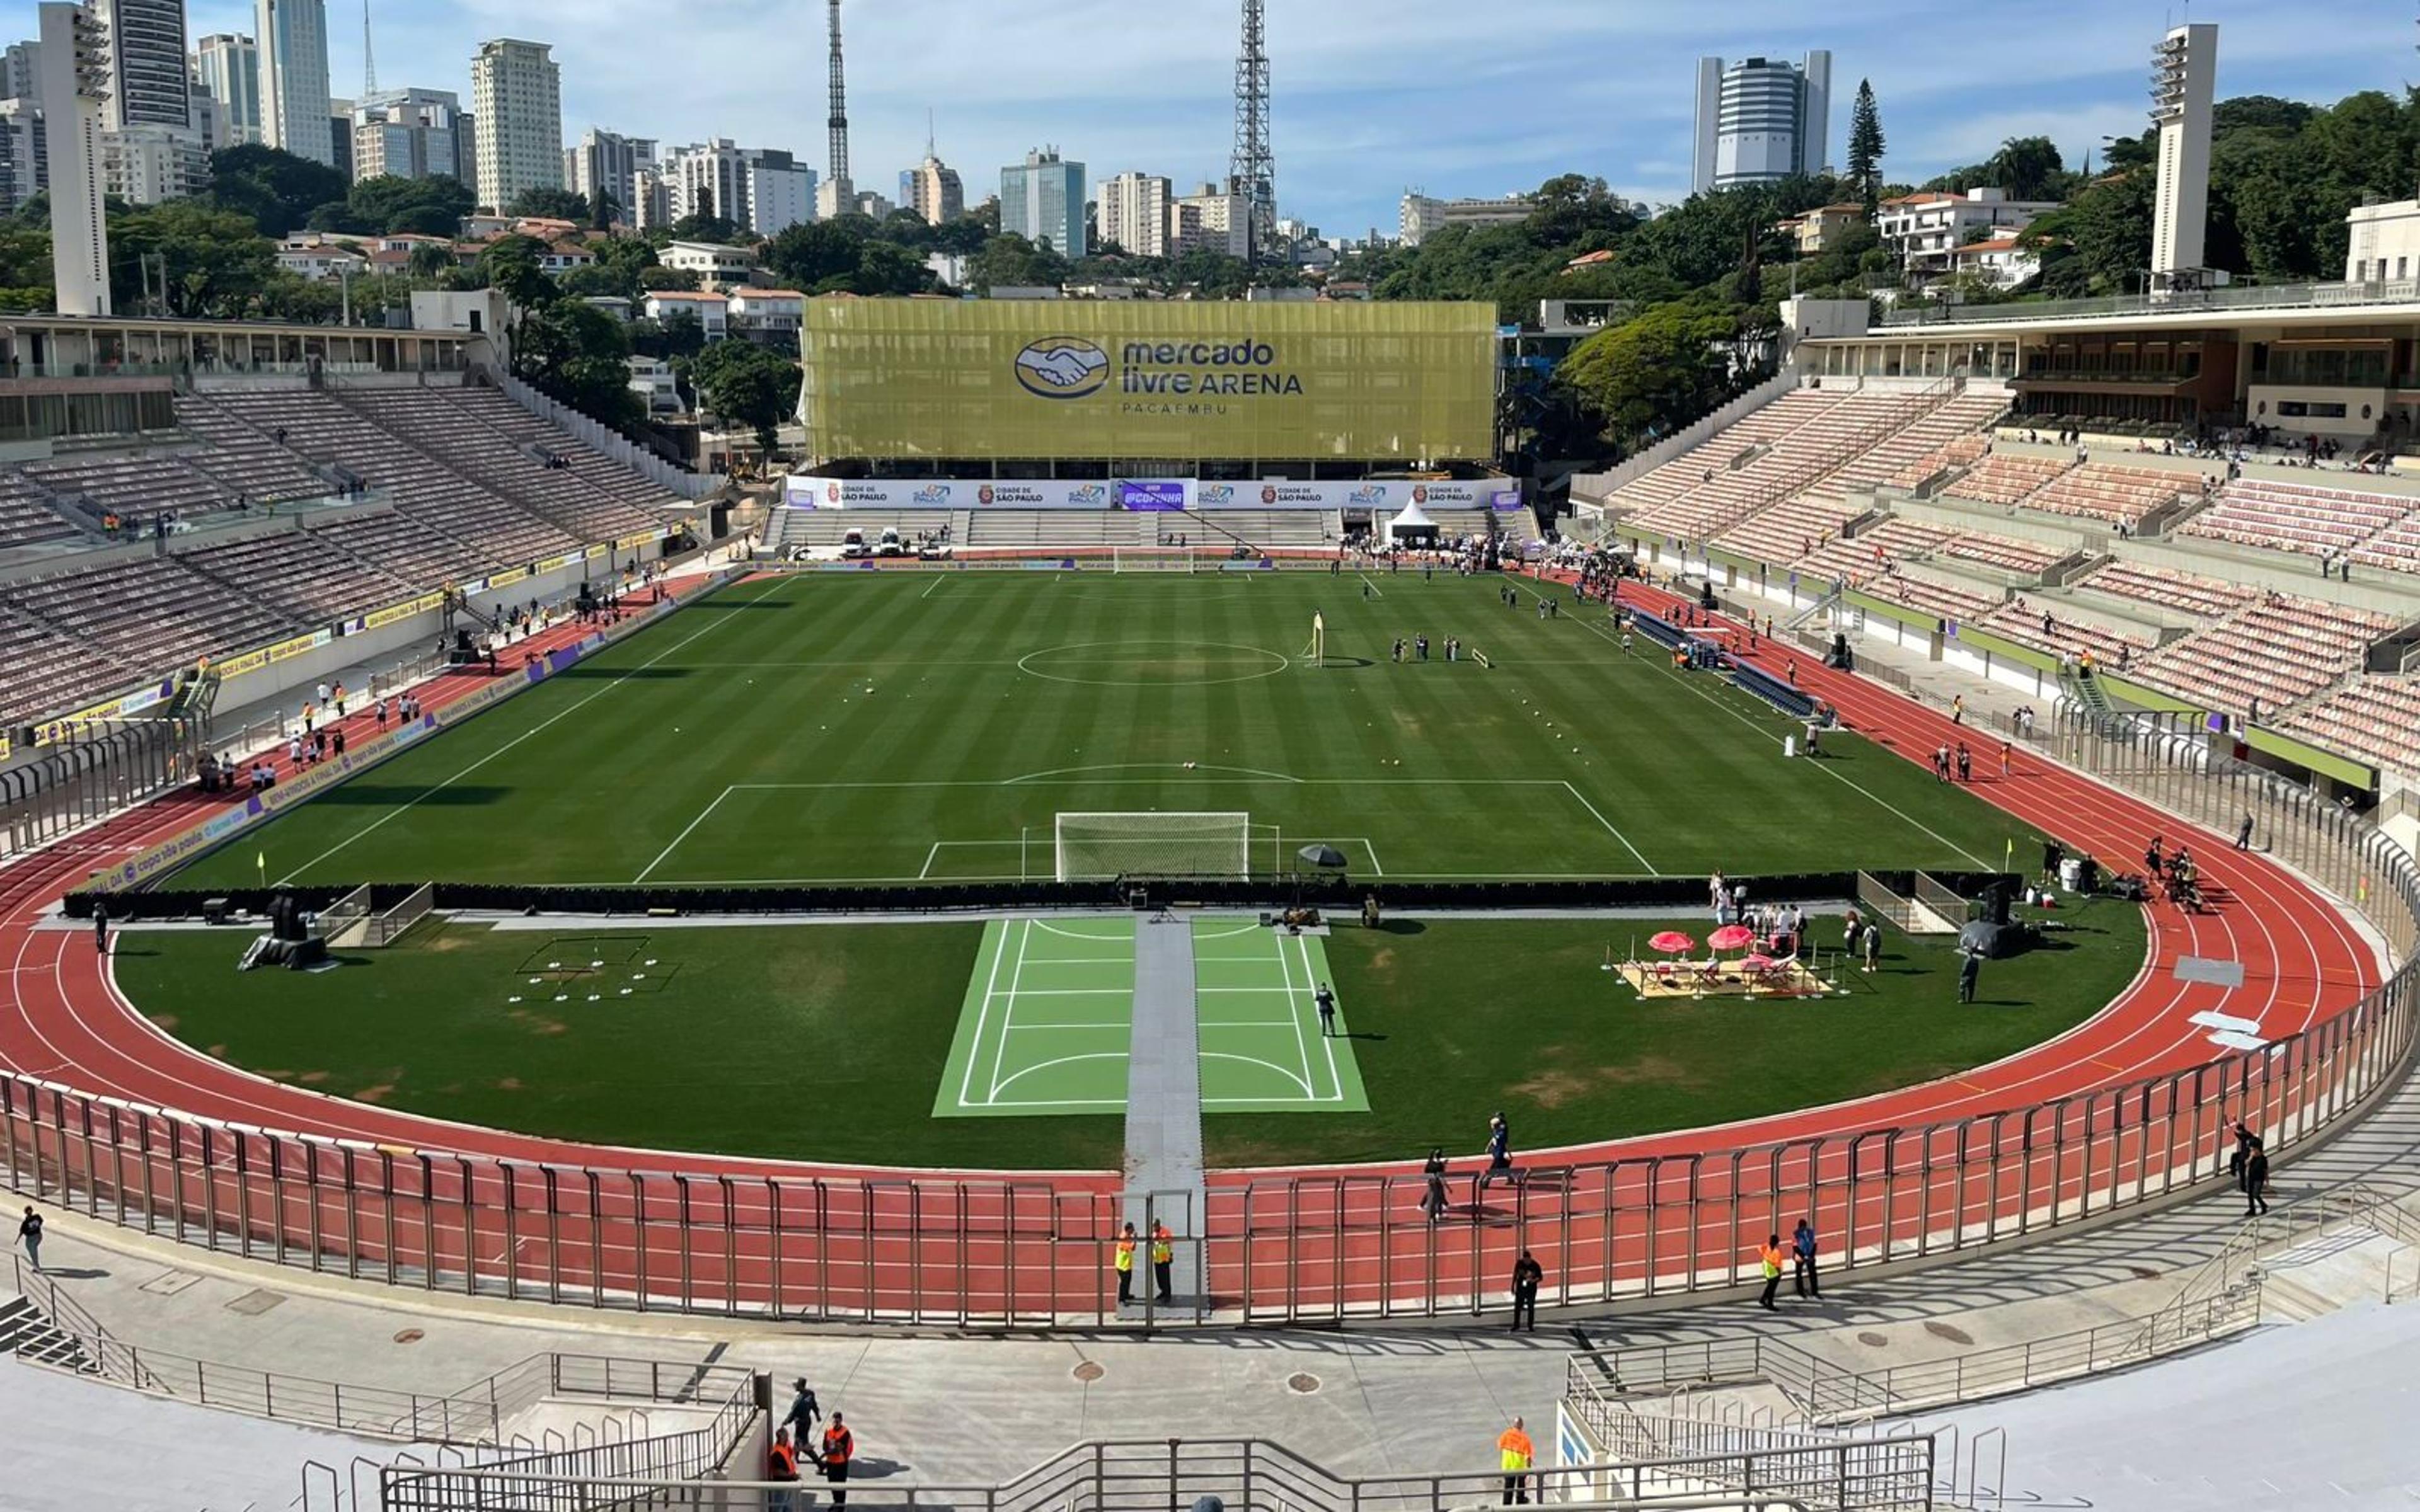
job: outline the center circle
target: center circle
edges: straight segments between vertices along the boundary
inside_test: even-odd
[[[1138,640],[1077,643],[1037,650],[1018,658],[1018,670],[1047,680],[1093,687],[1133,687],[1231,684],[1276,675],[1291,666],[1291,658],[1262,648],[1232,643]]]

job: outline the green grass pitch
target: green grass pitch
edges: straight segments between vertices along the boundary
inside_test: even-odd
[[[252,885],[258,852],[272,880],[737,883],[1053,875],[1053,821],[1060,811],[1162,810],[1249,812],[1258,870],[1317,840],[1338,844],[1357,874],[1392,877],[1516,877],[1998,865],[2023,827],[1902,760],[1849,737],[1826,741],[1826,761],[1783,761],[1787,721],[1717,679],[1621,652],[1599,609],[1546,620],[1499,602],[1494,579],[1300,573],[1177,576],[1091,573],[835,575],[741,583],[197,862],[178,886]],[[1424,633],[1435,649],[1427,664],[1392,664],[1390,641]],[[1314,609],[1326,615],[1328,665],[1301,661]],[[1494,668],[1441,659],[1448,637],[1487,655]]]

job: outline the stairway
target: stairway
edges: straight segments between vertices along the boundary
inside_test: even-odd
[[[0,1301],[0,1351],[28,1362],[91,1376],[101,1375],[101,1366],[91,1359],[75,1337],[60,1330],[39,1307],[23,1296],[11,1296]]]

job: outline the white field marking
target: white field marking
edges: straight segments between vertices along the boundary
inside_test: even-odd
[[[1334,1039],[1323,1034],[1322,1039],[1330,1077],[1330,1085],[1335,1090],[1337,1102],[1342,1102],[1341,1072],[1336,1063]],[[1312,975],[1308,957],[1308,936],[1296,935],[1295,941],[1301,958],[1307,980]],[[1342,997],[1337,998],[1339,1017],[1342,1021]],[[1283,943],[1280,939],[1280,951]]]
[[[1852,788],[1918,830],[1988,872],[1992,863],[1942,835],[1852,779],[1834,769],[1829,763],[1818,760],[1811,763],[1817,770]],[[1741,723],[1764,733],[1762,726],[1682,673],[1664,668],[1663,673]],[[1583,626],[1609,640],[1611,636],[1591,621],[1583,620]]]
[[[1001,957],[1004,953],[1008,925],[1002,924],[994,941],[991,965],[987,975],[984,993],[978,1003],[978,1021],[970,1042],[968,1057],[963,1071],[959,1104],[962,1109],[979,1105],[970,1100],[971,1072],[980,1057],[990,1005],[996,985]]]
[[[1035,1105],[1013,1102],[1003,1104],[998,1100],[997,1091],[1003,1090],[1019,1079],[1036,1072],[1080,1061],[1104,1059],[1126,1060],[1130,1053],[1125,1049],[1113,1052],[1094,1052],[1052,1058],[1022,1068],[1000,1083],[988,1106],[1026,1106]]]
[[[919,596],[920,600],[929,598],[935,590],[949,579],[946,574],[936,573],[925,590]]]
[[[1132,937],[1123,933],[1113,933],[1107,934],[1094,934],[1072,929],[1063,928],[1040,920],[1033,920],[1034,925],[1047,933],[1067,938],[1094,943],[1125,944]]]
[[[996,1037],[995,1064],[987,1090],[986,1103],[996,1103],[1001,1086],[1009,1032],[1014,1026],[1014,1009],[1034,924],[1029,919],[1021,921],[1017,956],[1002,1003],[1002,1024]]]
[[[1202,1059],[1218,1058],[1262,1067],[1282,1076],[1301,1088],[1304,1102],[1333,1101],[1318,1096],[1304,1077],[1294,1071],[1255,1057],[1206,1050],[1199,1053]],[[1226,1098],[1222,1099],[1204,1099],[1204,1101],[1246,1102],[1276,1102],[1281,1100],[1265,1098]]]
[[[716,795],[633,880],[633,885],[644,882],[715,810],[730,794],[731,788],[727,786]]]
[[[1617,827],[1574,785],[1566,780],[1562,785],[1597,821],[1600,825],[1627,849],[1649,874],[1655,874],[1655,868],[1632,841]]]
[[[430,794],[444,789],[627,682],[632,673],[651,668],[701,637],[734,622],[719,617],[635,667],[625,669],[609,682],[429,788],[368,823],[360,829],[285,874],[279,885],[290,884],[300,872],[325,860],[414,807]],[[752,603],[768,595],[760,592]]]
[[[1131,1025],[1113,1022],[1095,1023],[1088,1022],[1076,1022],[1031,1023],[1012,1026],[1013,1029],[1018,1031],[1079,1029],[1129,1029]],[[1070,992],[1037,990],[1028,990],[1018,995],[1028,998],[1044,995],[1113,996],[1118,995],[1099,991],[1082,992]]]
[[[1307,1097],[1317,1098],[1312,1084],[1314,1072],[1310,1057],[1304,1022],[1306,1004],[1304,999],[1315,991],[1315,982],[1307,984],[1301,995],[1296,995],[1292,964],[1287,956],[1284,937],[1272,933],[1271,941],[1288,999],[1289,1017],[1292,1023]],[[1308,977],[1308,964],[1306,956],[1306,973]]]
[[[1373,596],[1376,598],[1382,598],[1386,596],[1384,592],[1365,574],[1357,571],[1356,575],[1363,584],[1371,589]]]
[[[940,848],[941,842],[936,841],[930,848],[918,874],[919,880],[928,879],[931,866]]]
[[[1075,766],[1025,774],[1000,779],[997,784],[1003,786],[1097,772],[1126,770],[1189,770],[1181,763],[1124,763]],[[1240,774],[1242,779],[1301,783],[1307,779],[1286,774],[1247,767],[1214,764],[1202,766],[1197,764],[1191,771]],[[1235,780],[1231,778],[1215,780]],[[1199,780],[1214,780],[1204,777]]]
[[[1197,1026],[1202,1028],[1259,1028],[1282,1029],[1288,1026],[1289,1020],[1280,1019],[1277,1020],[1218,1021],[1202,1022]]]

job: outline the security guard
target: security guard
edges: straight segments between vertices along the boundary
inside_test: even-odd
[[[1132,1304],[1132,1287],[1135,1254],[1138,1241],[1135,1226],[1129,1222],[1124,1226],[1122,1232],[1115,1243],[1113,1262],[1118,1280],[1118,1300],[1121,1306]]]
[[[826,1479],[830,1487],[831,1505],[838,1508],[845,1504],[849,1464],[854,1451],[853,1436],[845,1425],[842,1413],[835,1410],[823,1435],[819,1459]]]
[[[1155,1220],[1152,1236],[1151,1256],[1157,1304],[1163,1307],[1172,1304],[1171,1277],[1172,1251],[1172,1233],[1162,1220]]]
[[[767,1481],[777,1483],[796,1483],[799,1478],[797,1454],[792,1444],[789,1428],[785,1426],[777,1429],[768,1456]],[[791,1493],[784,1489],[768,1492],[767,1502],[769,1512],[788,1512],[791,1503]]]
[[[1780,1236],[1776,1233],[1770,1236],[1761,1251],[1761,1265],[1764,1285],[1759,1304],[1769,1310],[1777,1310],[1775,1299],[1783,1272],[1783,1252],[1780,1246]]]
[[[1516,1417],[1510,1427],[1501,1434],[1497,1442],[1503,1476],[1503,1504],[1527,1504],[1530,1501],[1528,1483],[1530,1471],[1534,1463],[1534,1445],[1526,1431],[1524,1419]]]

